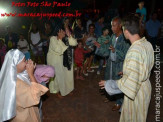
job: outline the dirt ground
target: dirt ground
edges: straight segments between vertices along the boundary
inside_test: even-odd
[[[47,98],[43,103],[43,121],[46,122],[118,122],[120,117],[120,113],[117,111],[113,111],[111,110],[113,106],[115,103],[115,101],[109,101],[108,103],[104,103],[105,97],[100,94],[99,89],[98,83],[104,76],[104,71],[99,75],[96,74],[96,68],[94,73],[89,73],[89,76],[85,77],[85,81],[79,80],[75,80],[75,88],[73,92],[73,95],[68,95],[62,98],[59,98],[54,94],[47,93]],[[147,122],[155,122],[155,111],[156,113],[155,106],[155,79],[155,74],[154,72],[151,76],[150,80],[152,85],[152,92],[151,101],[147,118]],[[162,99],[161,98],[160,105],[163,105]],[[163,116],[160,120],[163,122]],[[161,94],[163,97],[162,93],[163,93],[161,88]],[[163,71],[162,70],[161,75],[163,75]],[[161,113],[163,113],[163,111],[161,108]],[[161,81],[161,85],[163,86],[163,84]]]

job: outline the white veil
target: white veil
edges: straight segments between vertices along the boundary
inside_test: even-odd
[[[25,55],[17,49],[13,49],[9,51],[8,51],[5,57],[4,62],[1,69],[0,74],[0,122],[8,120],[16,116],[16,85],[17,77],[28,83],[30,83],[27,72],[25,71],[22,73],[17,74],[17,70],[16,68],[17,64],[18,64],[24,59]]]

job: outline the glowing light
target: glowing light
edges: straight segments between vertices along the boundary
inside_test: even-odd
[[[2,16],[6,13],[7,13],[5,9],[1,8],[0,9],[0,19],[7,19],[7,17],[6,16]]]

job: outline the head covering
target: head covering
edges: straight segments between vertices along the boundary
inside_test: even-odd
[[[37,82],[41,83],[42,82],[49,82],[46,80],[50,80],[48,79],[52,77],[54,77],[55,72],[54,67],[47,65],[38,65],[37,64],[36,69],[34,73],[35,79],[36,77]],[[41,76],[43,76],[46,75],[48,77],[50,77],[48,78],[44,77]]]
[[[25,55],[17,49],[10,49],[12,50],[8,51],[5,57],[5,59],[0,72],[0,122],[8,120],[12,118],[16,115],[16,87],[17,76],[18,74],[20,78],[24,77],[21,75],[25,74],[27,76],[27,73],[25,72],[17,74],[17,70],[16,66],[24,59]],[[29,83],[29,80],[24,81]],[[27,79],[29,78],[25,78]]]

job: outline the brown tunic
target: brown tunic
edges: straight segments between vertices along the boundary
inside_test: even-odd
[[[39,110],[37,106],[35,105],[39,104],[40,100],[40,96],[41,96],[47,92],[48,90],[49,89],[40,84],[33,82],[31,82],[31,85],[28,84],[19,79],[18,78],[16,85],[16,117],[15,117],[10,121],[13,122],[41,122],[40,116],[39,114]]]

